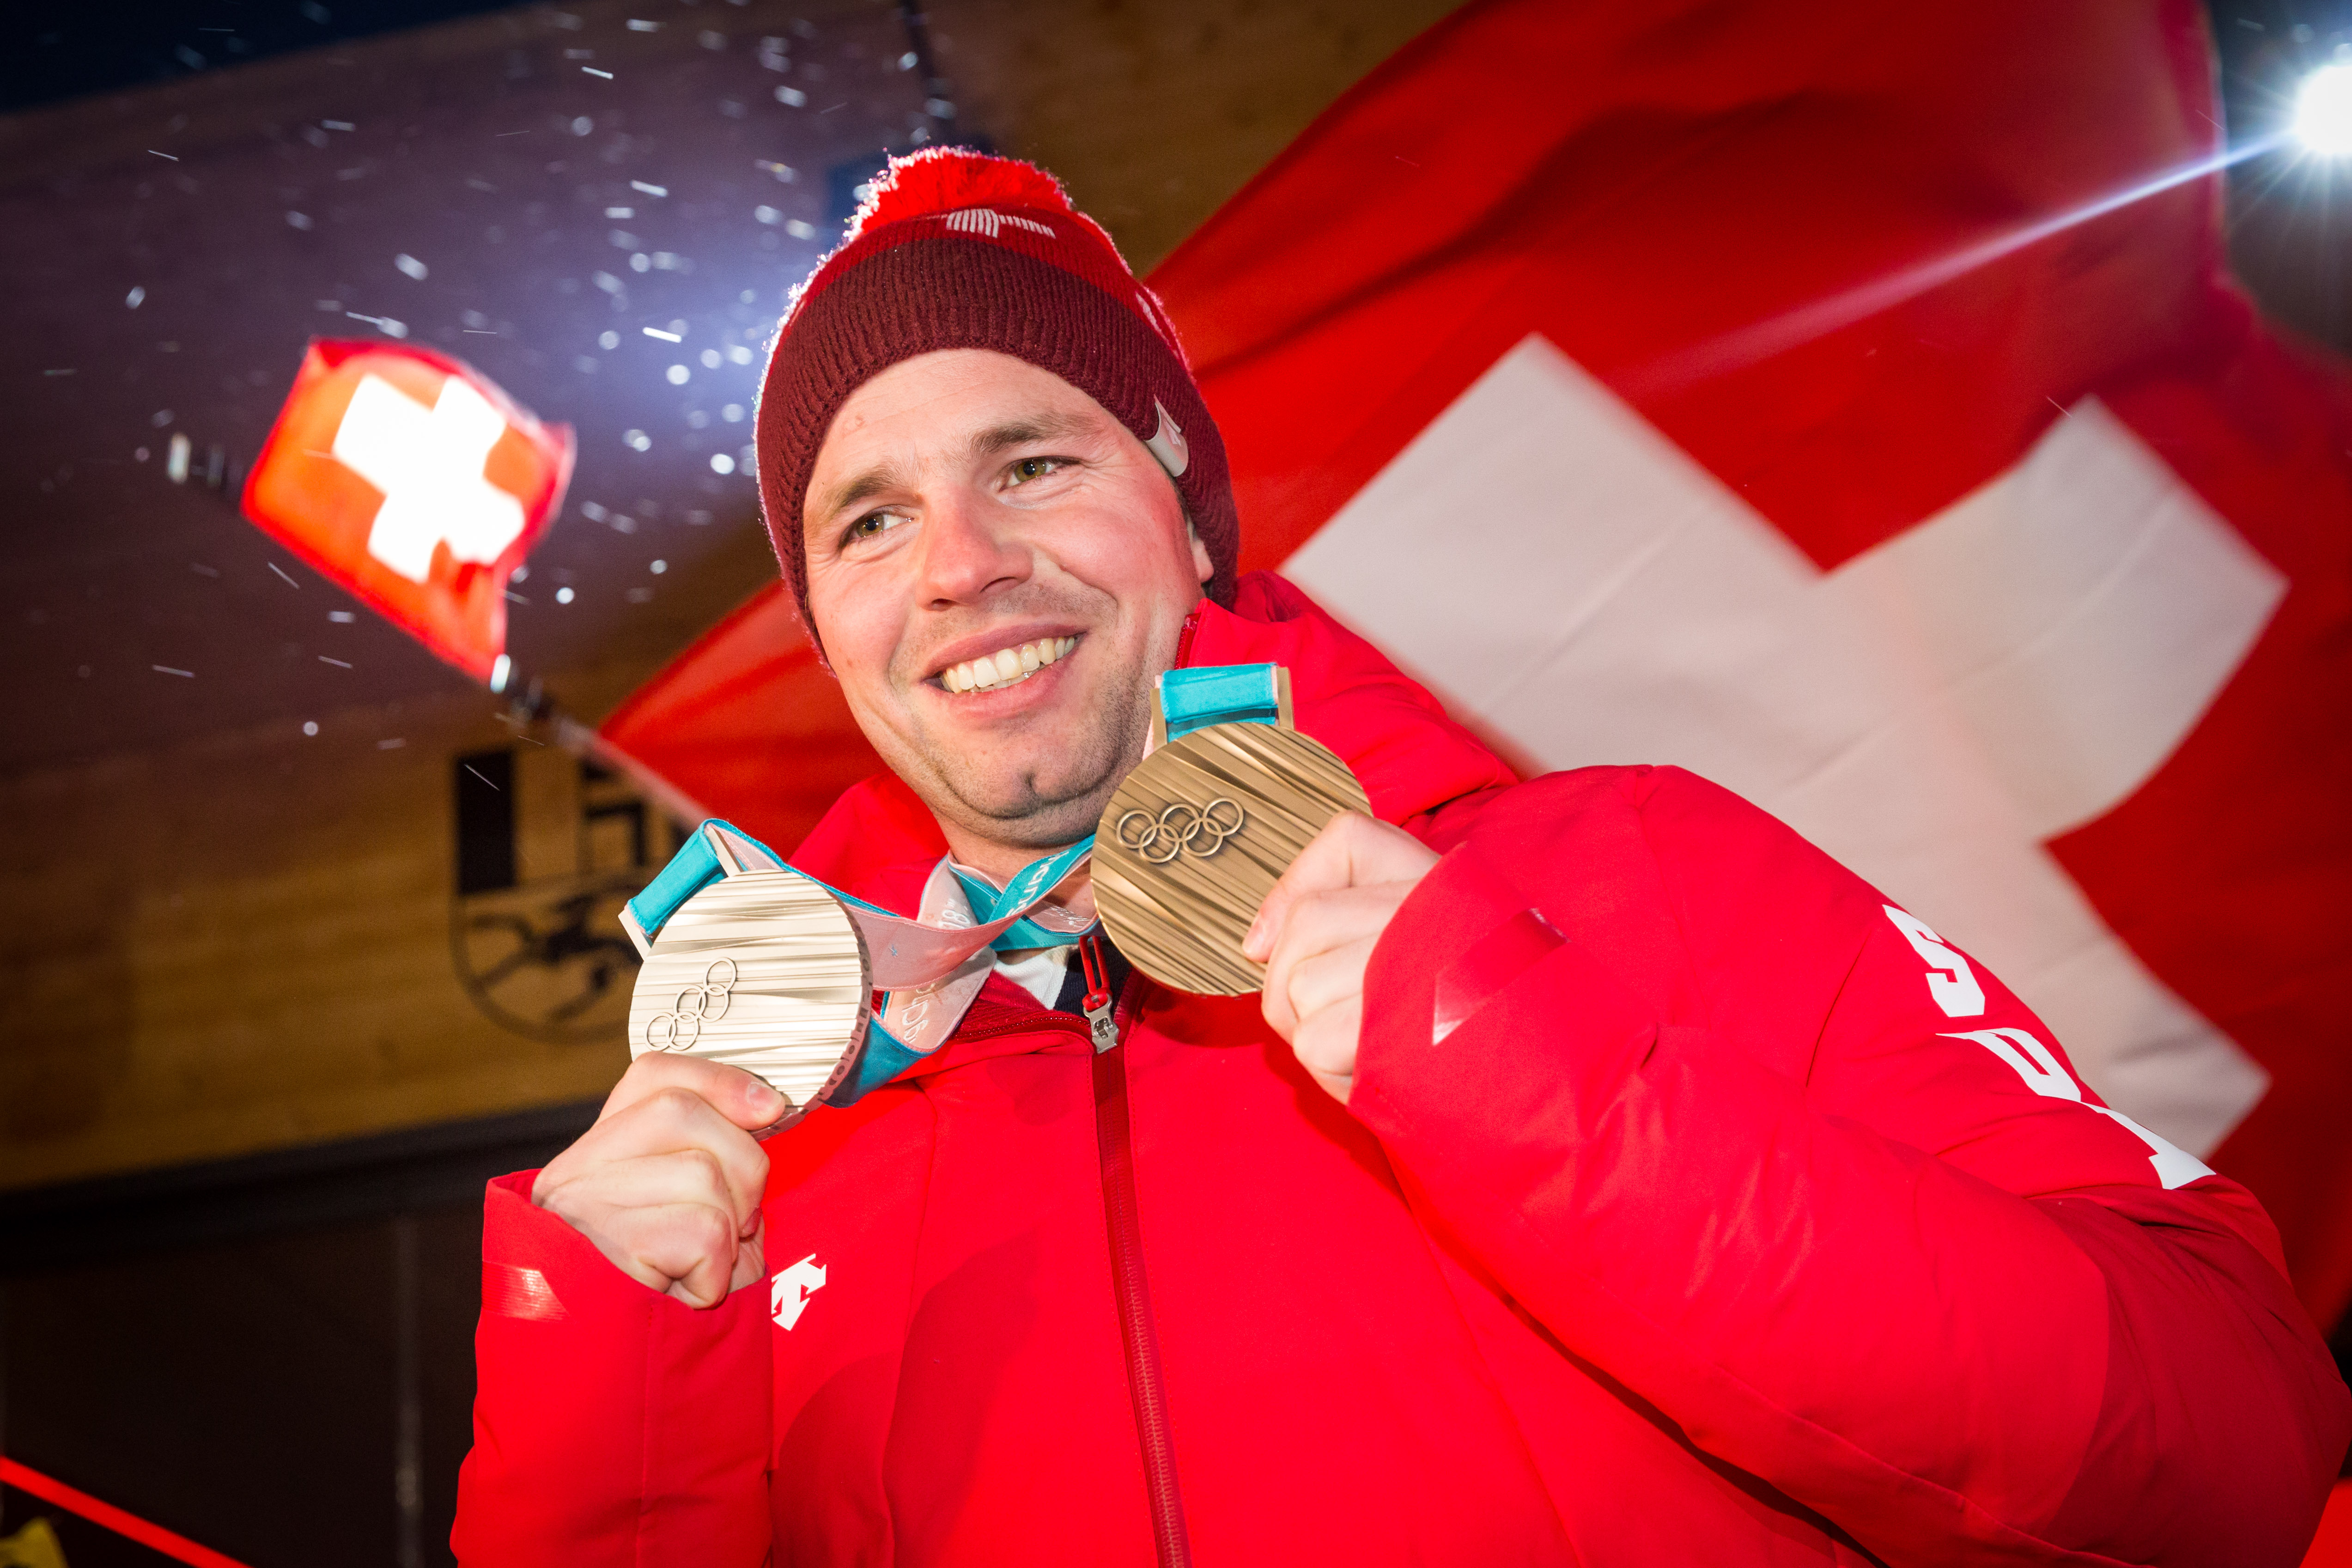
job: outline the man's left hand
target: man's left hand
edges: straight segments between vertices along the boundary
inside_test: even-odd
[[[1244,953],[1267,969],[1261,1002],[1266,1021],[1293,1047],[1304,1067],[1343,1104],[1351,1091],[1360,1030],[1365,972],[1373,949],[1397,909],[1439,858],[1408,834],[1362,815],[1349,812],[1333,819],[1303,851],[1269,893],[1244,942]]]

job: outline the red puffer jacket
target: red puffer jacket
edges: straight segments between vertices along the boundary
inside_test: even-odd
[[[2000,1562],[2293,1564],[2352,1431],[2345,1388],[2284,1279],[2270,1224],[2250,1195],[2083,1097],[2042,1023],[1990,976],[1769,816],[1676,769],[1594,768],[1519,784],[1412,683],[1277,579],[1256,577],[1234,613],[1202,609],[1190,661],[1288,665],[1299,725],[1352,763],[1378,811],[1445,852],[1375,951],[1352,1105],[1317,1089],[1247,999],[1202,1000],[1134,980],[1120,1002],[1121,1046],[1097,1058],[1083,1025],[993,978],[955,1037],[887,1087],[771,1139],[764,1244],[772,1283],[698,1312],[628,1280],[510,1176],[489,1188],[476,1447],[464,1469],[455,1547],[467,1564],[1043,1563],[1759,1563]],[[849,792],[795,858],[835,884],[906,910],[943,847],[926,812],[892,780]]]

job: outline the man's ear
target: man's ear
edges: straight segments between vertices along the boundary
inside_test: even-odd
[[[1187,528],[1188,541],[1198,582],[1205,587],[1214,574],[1214,564],[1203,542],[1200,540],[1196,529],[1188,518]]]

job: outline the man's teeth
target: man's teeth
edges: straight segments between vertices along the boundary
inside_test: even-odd
[[[950,667],[939,678],[949,691],[957,693],[1016,684],[1039,668],[1066,656],[1076,647],[1076,637],[1043,639],[1006,648]]]

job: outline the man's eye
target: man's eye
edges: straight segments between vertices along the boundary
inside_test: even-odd
[[[857,542],[876,539],[882,533],[906,521],[901,515],[886,511],[877,511],[860,518],[848,526],[845,535],[846,542]]]
[[[1018,460],[1012,466],[1011,476],[1013,483],[1016,485],[1045,477],[1066,466],[1067,459],[1049,457],[1034,457]]]

